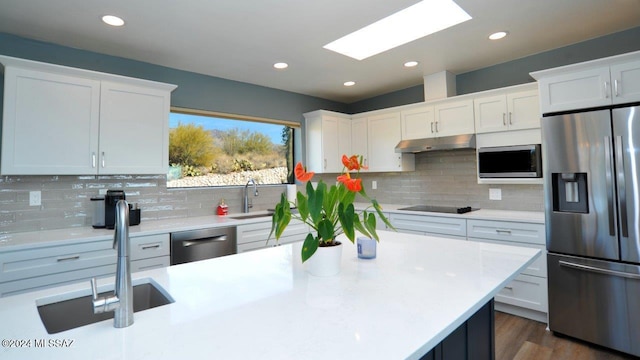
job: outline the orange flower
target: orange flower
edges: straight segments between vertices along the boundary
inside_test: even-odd
[[[298,162],[294,170],[295,177],[300,181],[302,182],[306,182],[311,180],[315,173],[313,172],[306,172],[306,170],[303,166],[301,162]]]
[[[342,162],[345,167],[350,171],[354,170],[367,169],[367,167],[366,167],[360,163],[359,158],[357,155],[352,155],[349,159],[346,155],[342,155]]]
[[[347,189],[353,192],[360,192],[362,189],[362,179],[358,178],[357,179],[353,179],[351,178],[349,173],[347,173],[339,176],[338,175],[337,180],[342,183],[347,187]]]

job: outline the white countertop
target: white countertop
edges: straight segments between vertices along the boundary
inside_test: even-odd
[[[113,230],[97,229],[89,227],[4,234],[0,234],[0,251],[17,251],[29,248],[80,242],[113,239]],[[260,214],[267,214],[267,211],[257,211],[246,214],[231,214],[227,216],[219,216],[215,215],[207,216],[144,221],[139,225],[129,227],[131,236],[141,236],[212,227],[233,226],[263,221],[270,221],[269,217],[242,219],[233,219],[232,217],[238,216]],[[483,209],[463,214],[454,214],[410,211],[398,210],[411,205],[381,204],[384,212],[391,212],[430,216],[452,217],[457,218],[483,220],[524,222],[544,224],[544,212],[539,212],[495,210]],[[356,209],[363,209],[371,204],[361,203],[355,203]]]
[[[184,359],[404,359],[417,359],[437,344],[489,300],[540,254],[538,249],[524,248],[381,231],[377,258],[373,260],[358,260],[355,246],[345,239],[341,274],[325,278],[308,275],[299,261],[300,243],[133,274],[134,284],[140,279],[151,278],[160,285],[175,299],[175,303],[136,313],[134,325],[116,330],[111,319],[49,336],[37,315],[36,300],[50,298],[90,295],[89,282],[0,298],[0,340],[32,340],[30,348],[0,348],[0,358],[5,359]],[[70,348],[34,348],[34,340],[74,340]],[[114,282],[112,278],[99,281],[101,289]]]

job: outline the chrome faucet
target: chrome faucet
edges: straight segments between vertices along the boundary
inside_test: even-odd
[[[133,290],[131,277],[130,258],[129,215],[129,210],[128,203],[124,200],[119,200],[116,205],[115,228],[113,247],[117,250],[117,264],[115,290],[113,295],[109,296],[98,297],[96,278],[91,278],[91,283],[93,299],[93,309],[96,314],[110,311],[114,311],[114,327],[121,328],[132,325],[134,321],[133,314]]]
[[[254,190],[254,196],[258,196],[259,195],[256,182],[253,178],[250,178],[246,184],[244,188],[243,209],[243,213],[248,213],[250,208],[254,207],[253,206],[249,201],[248,192],[248,188],[249,184],[253,184]]]

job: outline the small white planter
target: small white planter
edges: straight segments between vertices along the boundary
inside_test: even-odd
[[[317,251],[304,263],[307,272],[312,275],[317,276],[332,276],[336,275],[340,272],[341,266],[342,250],[343,244],[327,247],[318,247]]]

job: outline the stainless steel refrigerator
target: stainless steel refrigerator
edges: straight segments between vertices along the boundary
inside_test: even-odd
[[[549,328],[553,331],[634,355],[640,356],[640,106],[635,106],[542,117],[543,161],[549,296]]]

